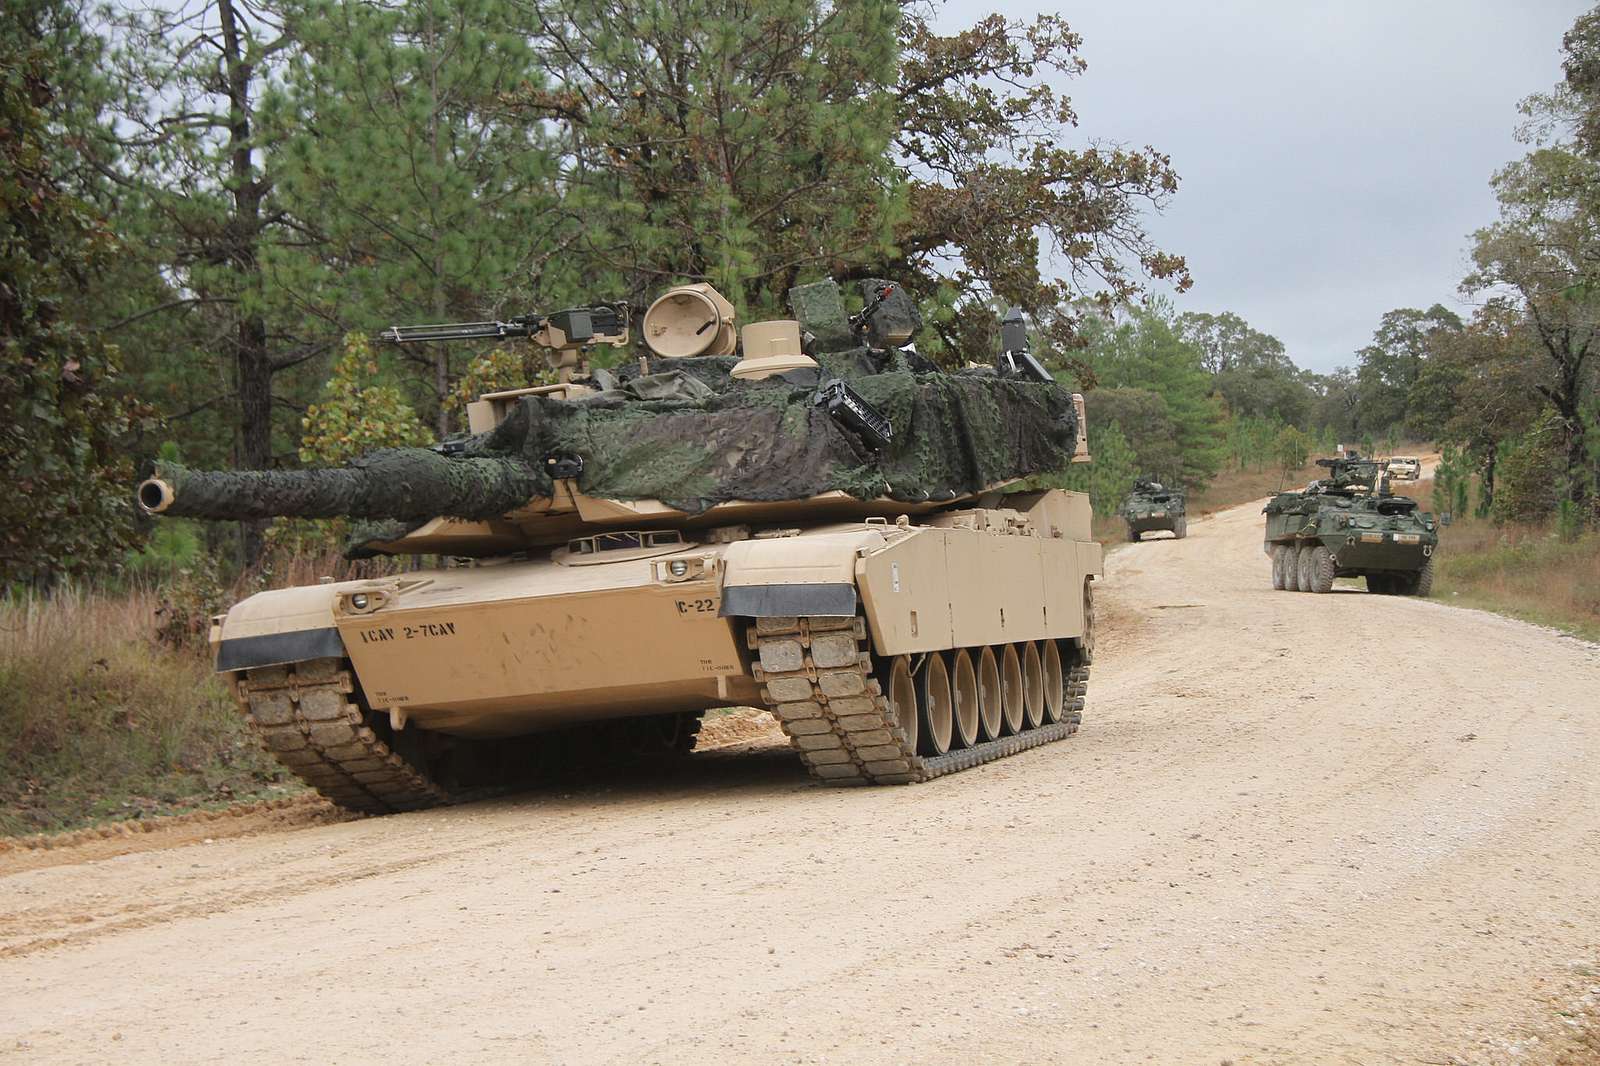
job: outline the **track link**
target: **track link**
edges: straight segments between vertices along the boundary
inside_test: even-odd
[[[829,617],[757,618],[746,635],[756,659],[754,671],[764,701],[815,778],[828,785],[902,784],[929,780],[1065,738],[1078,730],[1087,687],[1088,665],[1078,661],[1064,677],[1065,701],[1059,721],[936,756],[919,755],[895,719],[894,712],[874,675],[864,619]]]
[[[352,698],[356,685],[348,664],[342,659],[317,659],[280,666],[252,669],[234,680],[239,704],[267,749],[284,766],[340,807],[377,814],[413,810],[450,803],[455,798],[396,753],[367,725],[360,705]]]

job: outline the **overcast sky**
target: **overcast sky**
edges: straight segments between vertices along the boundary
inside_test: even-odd
[[[1089,71],[1063,85],[1079,112],[1082,136],[1155,147],[1169,154],[1182,180],[1179,194],[1150,227],[1165,249],[1186,256],[1196,285],[1176,301],[1180,310],[1233,311],[1282,340],[1297,364],[1324,372],[1351,363],[1387,309],[1443,302],[1465,316],[1471,309],[1455,292],[1467,264],[1468,235],[1497,214],[1488,181],[1493,171],[1523,151],[1514,139],[1517,101],[1558,81],[1560,36],[1595,0],[1334,0],[1314,5],[1274,0],[1095,0],[1058,9],[1081,36]],[[977,0],[951,0],[939,22],[948,29],[998,8]],[[998,7],[1016,18],[1051,9],[1031,3]]]

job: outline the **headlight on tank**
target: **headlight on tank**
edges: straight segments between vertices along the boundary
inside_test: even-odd
[[[702,558],[675,558],[666,560],[660,560],[655,563],[655,576],[658,581],[666,583],[675,583],[693,580],[703,577],[708,570],[715,570],[715,561]]]
[[[390,592],[380,589],[371,589],[367,590],[342,593],[339,597],[339,612],[345,614],[370,614],[383,607],[390,600]]]

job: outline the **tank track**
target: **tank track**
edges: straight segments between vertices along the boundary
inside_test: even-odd
[[[1078,661],[1064,677],[1065,701],[1060,720],[936,756],[919,755],[899,725],[874,673],[864,619],[831,617],[758,618],[747,632],[750,649],[756,654],[755,678],[761,685],[762,697],[814,777],[826,785],[903,784],[929,780],[1068,737],[1079,728],[1089,672],[1088,664]]]
[[[353,697],[356,682],[347,664],[342,659],[321,659],[254,669],[235,681],[235,691],[243,711],[267,749],[282,765],[337,805],[352,810],[378,814],[421,809],[459,800],[396,753],[365,722],[364,712]]]

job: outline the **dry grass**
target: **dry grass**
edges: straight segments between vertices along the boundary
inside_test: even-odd
[[[110,595],[67,589],[47,598],[0,599],[0,834],[26,833],[224,804],[246,796],[285,793],[281,771],[260,752],[210,665],[204,645],[174,651],[155,641],[157,594],[148,590]]]
[[[1488,609],[1533,622],[1553,626],[1592,640],[1600,640],[1600,533],[1592,532],[1571,542],[1563,542],[1547,527],[1520,525],[1497,526],[1484,519],[1468,518],[1442,530],[1434,595],[1451,603]]]
[[[1188,513],[1192,516],[1199,516],[1268,497],[1278,492],[1302,488],[1312,479],[1326,475],[1327,471],[1312,464],[1287,473],[1275,468],[1225,471],[1213,480],[1203,491],[1191,495],[1188,501]]]

